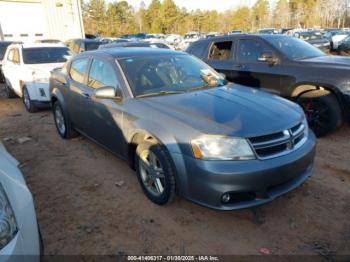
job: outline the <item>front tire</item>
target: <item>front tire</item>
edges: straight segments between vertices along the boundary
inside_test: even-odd
[[[175,198],[176,192],[175,171],[167,151],[161,145],[148,141],[139,144],[136,150],[135,166],[139,182],[146,196],[154,203],[160,205],[165,205],[171,203]]]
[[[28,112],[33,113],[38,111],[38,110],[33,103],[33,102],[30,97],[27,87],[24,87],[23,90],[23,94],[22,99],[25,107]]]
[[[78,134],[74,129],[69,120],[68,120],[62,107],[58,101],[55,101],[52,108],[54,116],[54,119],[57,131],[62,138],[65,139],[69,139],[78,136]]]
[[[313,130],[317,137],[321,137],[333,132],[342,125],[342,112],[339,104],[337,99],[334,94],[328,91],[324,90],[315,90],[317,91],[312,91],[302,94],[297,100],[298,104],[303,108],[309,124],[310,128]]]

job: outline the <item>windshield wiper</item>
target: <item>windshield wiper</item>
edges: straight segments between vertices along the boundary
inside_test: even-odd
[[[152,96],[158,96],[170,94],[177,94],[184,93],[184,91],[167,90],[163,90],[163,91],[148,93],[143,94],[136,96],[136,98],[140,98]]]

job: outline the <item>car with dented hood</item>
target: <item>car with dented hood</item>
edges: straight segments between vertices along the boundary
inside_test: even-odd
[[[185,53],[164,49],[140,48],[118,48],[86,52],[75,56],[60,70],[52,71],[50,79],[50,90],[53,114],[58,134],[65,139],[75,137],[80,133],[128,162],[131,168],[135,170],[142,189],[147,197],[156,204],[163,205],[171,202],[178,195],[199,204],[215,209],[228,210],[250,207],[268,202],[298,187],[312,174],[316,143],[314,133],[309,129],[303,110],[296,104],[277,96],[244,86],[227,82],[220,74],[198,59]]]

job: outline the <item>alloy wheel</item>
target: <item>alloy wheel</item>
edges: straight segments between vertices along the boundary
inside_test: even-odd
[[[159,160],[155,154],[149,150],[144,150],[140,155],[139,162],[139,166],[142,182],[149,193],[155,196],[159,196],[162,195],[165,189],[165,179],[164,170]]]
[[[64,135],[66,130],[65,120],[63,114],[62,110],[61,110],[60,106],[56,106],[55,109],[55,120],[57,128],[61,135]]]
[[[306,117],[310,127],[315,130],[321,129],[324,128],[327,123],[329,115],[328,113],[329,109],[325,106],[315,99],[309,99],[305,101],[303,101],[302,106],[304,110]]]

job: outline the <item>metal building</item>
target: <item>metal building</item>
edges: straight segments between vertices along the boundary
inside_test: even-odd
[[[32,42],[41,39],[57,39],[63,41],[73,38],[84,38],[84,32],[81,5],[80,0],[0,0],[0,40],[11,40],[27,42]]]

